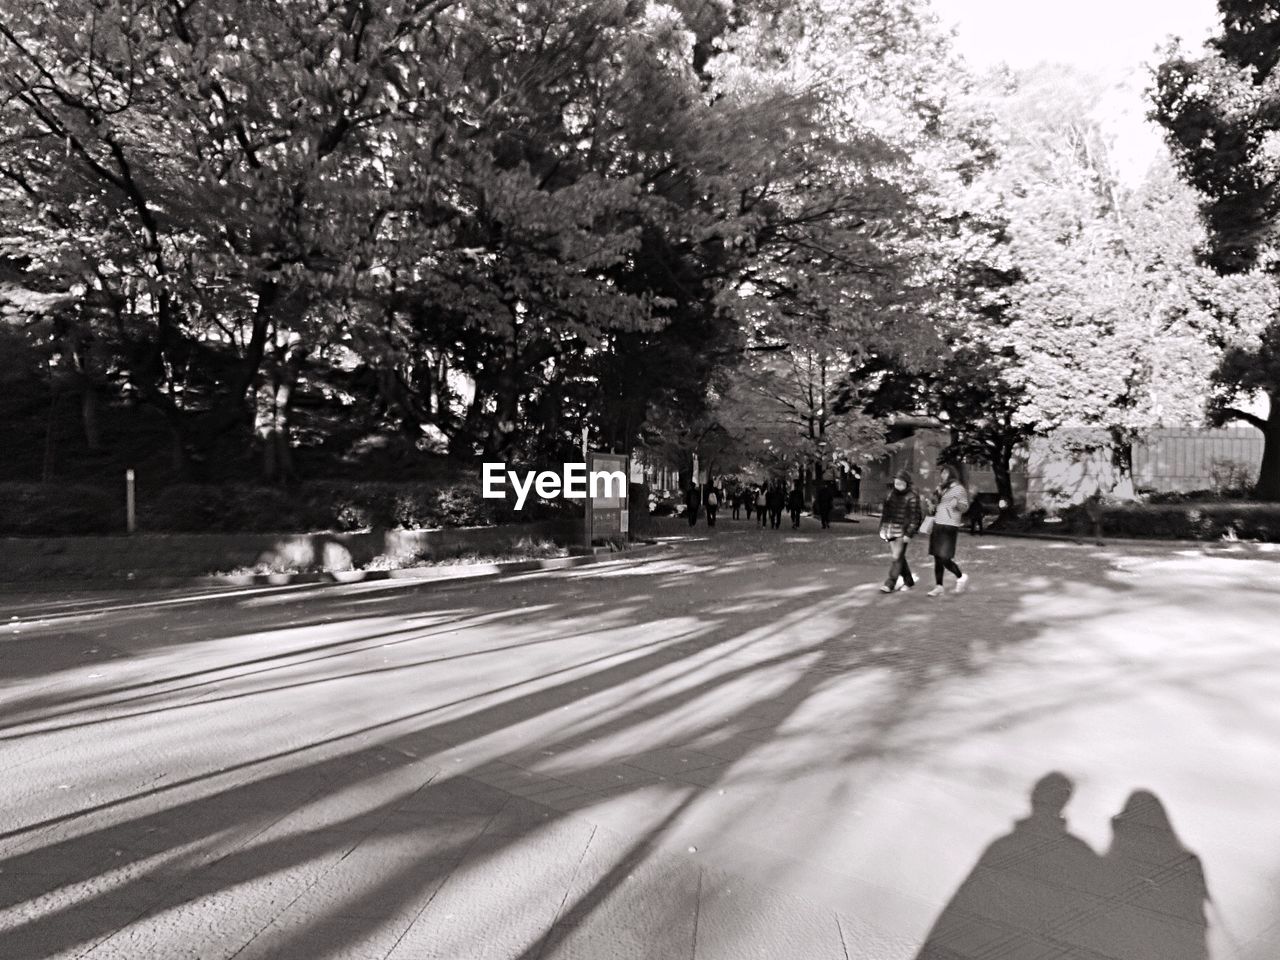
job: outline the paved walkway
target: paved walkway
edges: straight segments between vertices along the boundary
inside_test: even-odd
[[[186,604],[149,605],[141,594],[56,608],[37,598],[3,598],[0,670],[0,958],[28,958],[520,958],[750,958],[1275,960],[1280,936],[1280,570],[1273,559],[1154,547],[1101,548],[1032,541],[962,539],[960,558],[976,584],[968,595],[877,594],[885,563],[867,525],[770,531],[724,520],[714,532],[700,527],[665,559],[443,588],[380,584],[241,594]]]

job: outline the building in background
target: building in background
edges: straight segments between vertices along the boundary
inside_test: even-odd
[[[1133,481],[1136,491],[1165,493],[1231,489],[1250,485],[1256,480],[1265,443],[1261,432],[1250,426],[1215,428],[1184,426],[1156,429],[1133,447]],[[1078,444],[1093,438],[1101,449],[1087,454],[1065,452],[1062,438],[1037,438],[1013,460],[1011,475],[1015,502],[1020,510],[1055,510],[1072,503],[1079,503],[1096,492],[1109,493],[1119,479],[1102,431],[1091,437],[1077,435],[1071,439]],[[926,490],[936,485],[939,457],[950,442],[950,432],[936,420],[919,417],[897,419],[890,431],[893,453],[869,465],[864,472],[862,501],[873,502],[884,496],[895,473],[908,468],[916,478],[916,488]],[[960,465],[967,484],[992,497],[997,491],[993,472],[985,465]]]

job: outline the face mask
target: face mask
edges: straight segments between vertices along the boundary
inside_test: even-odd
[[[894,481],[894,488],[899,491],[903,491],[907,488],[905,482],[901,481]]]

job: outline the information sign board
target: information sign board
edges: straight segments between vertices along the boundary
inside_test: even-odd
[[[630,474],[628,459],[625,455],[594,453],[588,453],[587,465],[588,483],[588,497],[586,503],[586,537],[588,545],[600,540],[625,540],[629,527],[629,491],[627,482]],[[606,481],[603,474],[621,473],[622,482]]]

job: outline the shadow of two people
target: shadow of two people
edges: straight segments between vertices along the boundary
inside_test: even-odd
[[[1199,858],[1182,846],[1158,797],[1146,790],[1132,792],[1120,813],[1112,818],[1112,842],[1101,856],[1069,831],[1062,813],[1075,788],[1067,776],[1055,771],[1040,779],[1031,792],[1031,815],[1016,822],[1010,833],[992,842],[939,916],[916,960],[1189,960],[1207,960],[1207,886]]]

